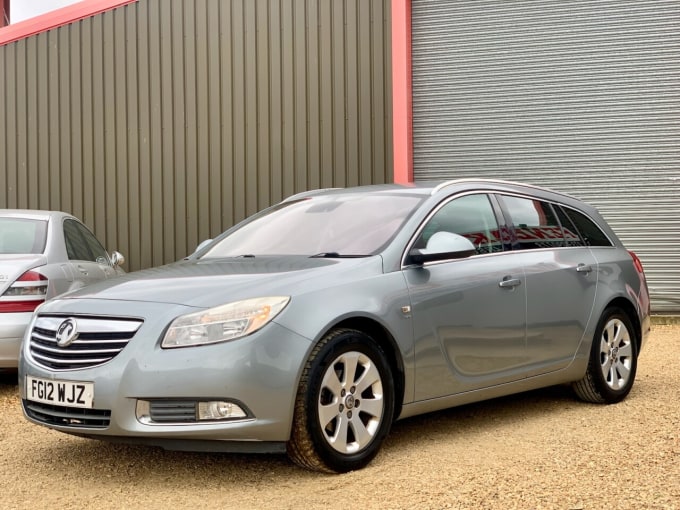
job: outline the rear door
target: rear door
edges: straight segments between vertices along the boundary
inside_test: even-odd
[[[79,222],[72,219],[66,219],[63,224],[66,249],[72,268],[74,279],[78,283],[77,288],[114,276],[115,272],[111,264],[107,253],[91,232]]]
[[[590,320],[597,287],[597,261],[561,208],[546,201],[525,197],[502,195],[499,200],[512,228],[513,236],[513,250],[519,254],[526,276],[527,318],[527,355],[530,369],[528,375],[538,375],[563,368],[572,361]]]
[[[404,267],[404,274],[410,294],[415,343],[416,384],[415,400],[424,400],[496,385],[524,377],[522,366],[526,366],[525,321],[526,288],[520,255],[510,252],[504,252],[497,211],[488,195],[480,193],[455,198],[441,205],[426,223],[412,247],[428,249],[427,242],[436,232],[449,232],[467,237],[474,245],[477,253],[467,258]]]

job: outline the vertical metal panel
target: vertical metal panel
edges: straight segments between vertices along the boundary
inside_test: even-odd
[[[0,47],[0,207],[60,209],[79,215],[111,249],[119,249],[128,258],[128,271],[161,264],[186,256],[203,238],[212,237],[252,213],[297,192],[312,188],[390,182],[392,169],[390,80],[389,0],[142,0]]]
[[[0,130],[3,134],[0,138],[0,198],[4,203],[8,203],[10,195],[15,194],[9,189],[7,165],[7,145],[8,141],[7,137],[8,125],[8,114],[6,110],[6,85],[8,68],[7,63],[6,52],[0,50],[0,69],[5,76],[5,78],[0,79]]]
[[[664,1],[593,1],[443,2],[412,0],[413,51],[414,169],[415,178],[497,177],[550,186],[576,195],[596,205],[625,243],[640,256],[646,268],[655,311],[680,310],[680,198],[680,30],[680,3]]]
[[[17,101],[16,108],[16,132],[17,130],[16,145],[17,183],[17,190],[19,198],[25,201],[28,196],[28,187],[26,175],[28,153],[27,150],[27,140],[19,134],[26,131],[27,102],[21,101]],[[16,62],[16,90],[17,100],[26,89],[26,46],[25,44],[18,47]]]

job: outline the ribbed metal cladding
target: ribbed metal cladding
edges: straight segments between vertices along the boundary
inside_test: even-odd
[[[597,206],[630,250],[636,251],[645,265],[655,312],[680,311],[680,54],[680,3],[669,1],[512,1],[440,1],[412,0],[414,173],[417,180],[463,177],[490,177],[523,181],[568,192]]]
[[[390,0],[142,0],[0,47],[0,207],[66,210],[81,218],[111,250],[117,249],[126,255],[128,271],[182,259],[203,240],[214,236],[241,219],[296,192],[314,188],[388,182],[392,180]]]

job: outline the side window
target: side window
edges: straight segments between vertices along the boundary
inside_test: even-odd
[[[500,238],[499,229],[493,209],[487,195],[482,194],[464,196],[450,201],[439,209],[425,226],[414,246],[416,248],[427,248],[429,239],[438,232],[447,232],[460,235],[468,239],[474,246],[477,254],[486,254],[503,250]]]
[[[66,219],[63,224],[65,241],[67,253],[70,260],[94,260],[87,244],[80,233],[77,222]]]
[[[566,245],[570,247],[580,247],[585,246],[585,243],[579,234],[578,230],[574,225],[570,218],[568,217],[560,206],[553,204],[553,208],[557,215],[562,226],[565,239]]]
[[[504,204],[512,222],[517,240],[514,245],[521,250],[560,247],[565,246],[565,237],[559,222],[550,204],[539,200],[508,196],[500,196]]]
[[[573,209],[564,207],[565,214],[570,218],[588,246],[613,246],[609,239],[596,224],[585,215]]]
[[[96,262],[102,264],[109,264],[108,254],[99,242],[89,230],[81,224],[73,220],[66,220],[64,224],[64,230],[68,255],[71,260],[84,260]]]
[[[85,242],[88,246],[90,252],[93,256],[92,260],[100,264],[109,264],[109,258],[107,252],[91,232],[82,224],[78,223],[77,226]]]

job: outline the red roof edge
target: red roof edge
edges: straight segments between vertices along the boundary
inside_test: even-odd
[[[139,0],[83,0],[73,4],[51,11],[35,17],[0,28],[0,45],[6,44],[61,26],[98,14],[123,5],[138,1]]]

